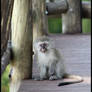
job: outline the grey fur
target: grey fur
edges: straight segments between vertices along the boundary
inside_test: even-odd
[[[73,78],[77,79],[77,81],[73,81],[74,84],[74,82],[77,83],[79,82],[83,79],[81,77],[77,76],[77,77],[73,75],[73,76],[69,74],[68,75],[65,69],[64,61],[61,55],[57,49],[52,47],[54,46],[51,44],[51,40],[47,37],[42,37],[38,39],[34,42],[34,46],[35,52],[34,52],[36,56],[40,72],[40,76],[39,76],[38,80],[42,80],[46,79],[53,80],[61,79],[65,77],[68,78]],[[39,43],[42,44],[46,42],[48,42],[47,45],[48,43],[47,51],[44,53],[40,51],[41,47],[40,49]],[[67,82],[65,85],[70,83],[71,84],[73,83],[71,82]],[[61,82],[59,86],[63,84]]]

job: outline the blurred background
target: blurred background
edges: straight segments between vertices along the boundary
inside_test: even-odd
[[[62,19],[60,18],[50,18],[52,17],[48,18],[48,24],[49,32],[52,33],[62,33]],[[82,19],[82,32],[85,33],[90,33],[91,31],[91,20],[89,19]],[[84,1],[92,1],[90,0],[81,0]]]
[[[62,33],[62,19],[60,18],[54,18],[48,17],[48,28],[50,33],[56,33],[54,34],[58,33]],[[10,66],[8,64],[8,66],[3,74],[2,78],[1,79],[1,92],[9,92],[9,77],[8,79],[9,70]],[[82,19],[82,26],[83,34],[87,33],[86,34],[92,33],[91,32],[91,19]],[[92,1],[90,0],[81,0],[84,1]]]

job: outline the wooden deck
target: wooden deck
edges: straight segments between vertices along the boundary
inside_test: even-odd
[[[29,80],[25,80],[23,81],[21,86],[19,92],[91,92],[90,82],[91,80],[91,76],[90,78],[91,74],[90,72],[91,66],[90,68],[91,64],[90,66],[91,59],[90,61],[91,54],[90,56],[91,52],[91,46],[90,48],[91,44],[90,41],[91,41],[90,37],[92,36],[89,35],[51,35],[51,39],[55,40],[55,44],[56,48],[58,48],[60,52],[61,52],[64,57],[65,62],[67,70],[68,73],[69,71],[69,73],[78,75],[83,76],[84,80],[84,82],[75,84],[68,85],[66,86],[58,87],[57,84],[63,80],[51,81],[39,81]],[[33,75],[37,75],[38,73],[37,66],[36,62],[34,62],[33,67]]]

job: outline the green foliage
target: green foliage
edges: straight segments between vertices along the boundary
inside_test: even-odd
[[[48,18],[48,28],[50,33],[61,33],[62,26],[61,19],[62,18]]]
[[[91,20],[89,19],[83,19],[82,22],[82,27],[83,33],[90,33],[91,31]]]
[[[50,33],[61,33],[62,31],[62,22],[61,18],[48,18],[48,28]],[[82,29],[83,33],[90,33],[91,31],[91,20],[89,19],[82,19]],[[92,1],[90,0],[81,0],[84,1]]]
[[[49,32],[52,33],[61,33],[62,31],[62,27],[61,18],[48,18],[48,24]],[[81,33],[90,33],[91,31],[91,20],[89,19],[82,19],[82,30],[83,32]]]
[[[3,74],[1,78],[1,92],[9,92],[9,77],[8,79],[9,70],[10,66],[8,66]]]

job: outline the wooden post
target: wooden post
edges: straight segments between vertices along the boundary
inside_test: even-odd
[[[47,17],[45,13],[46,9],[45,4],[45,0],[34,0],[32,1],[33,7],[33,41],[39,37],[45,35],[49,34],[48,33],[48,25],[47,21],[48,21]]]
[[[81,33],[82,31],[82,27],[81,14],[81,0],[67,0],[68,6],[68,11],[67,12],[62,14],[62,33]]]
[[[13,60],[11,62],[12,67],[14,67],[19,72],[22,79],[27,78],[32,78],[32,3],[31,1],[33,0],[14,0],[14,4],[12,18],[12,39],[11,37],[12,42],[13,58]]]

